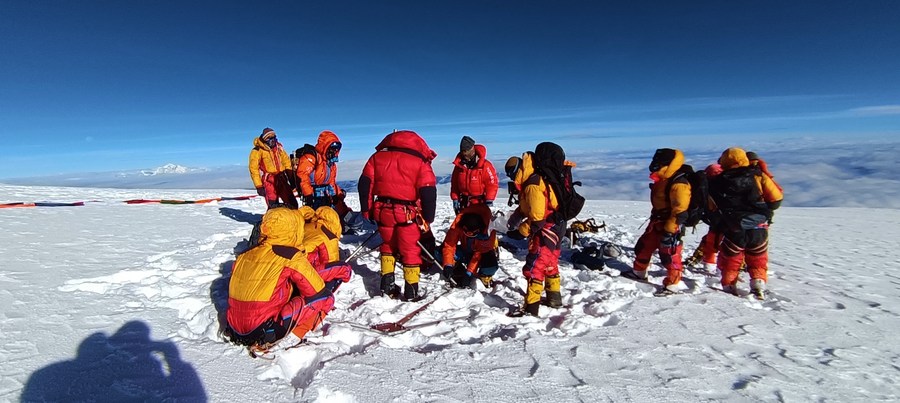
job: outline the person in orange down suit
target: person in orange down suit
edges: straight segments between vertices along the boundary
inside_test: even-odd
[[[477,277],[486,288],[493,287],[492,278],[499,268],[498,259],[499,255],[497,235],[495,230],[489,230],[492,217],[492,213],[489,207],[483,203],[476,203],[462,209],[448,230],[442,245],[443,269],[442,276],[444,280],[457,287],[475,287]]]

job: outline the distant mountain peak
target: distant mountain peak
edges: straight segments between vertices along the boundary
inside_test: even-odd
[[[142,170],[141,174],[145,176],[152,176],[164,174],[183,174],[187,173],[191,171],[191,169],[177,164],[169,163],[151,170]]]

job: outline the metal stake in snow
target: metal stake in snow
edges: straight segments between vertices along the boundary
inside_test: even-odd
[[[361,243],[359,247],[357,247],[345,260],[344,258],[344,263],[348,263],[365,247],[369,240],[373,238],[376,234],[380,233],[376,230]]]
[[[372,325],[371,329],[385,333],[391,333],[406,330],[408,329],[403,325],[406,323],[429,306],[448,293],[453,289],[447,289],[432,300],[424,304],[415,310],[411,312],[396,322],[389,322]]]

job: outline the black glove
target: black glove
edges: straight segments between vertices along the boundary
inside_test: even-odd
[[[445,281],[450,282],[452,281],[452,276],[454,267],[451,265],[446,265],[448,266],[444,266],[442,272],[442,276]]]
[[[304,205],[308,206],[312,206],[313,204],[313,196],[311,195],[307,196],[303,196],[302,198]]]
[[[265,196],[265,191],[264,187],[256,187],[257,194],[260,196]]]
[[[514,230],[509,230],[506,234],[506,236],[512,239],[518,240],[522,240],[526,238],[521,232],[516,229],[512,229]]]

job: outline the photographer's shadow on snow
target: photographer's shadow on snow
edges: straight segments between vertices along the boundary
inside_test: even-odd
[[[52,364],[33,373],[24,388],[21,398],[21,402],[55,401],[60,402],[83,401],[105,402],[152,401],[207,402],[207,395],[195,370],[191,365],[181,360],[177,346],[173,342],[150,340],[150,327],[142,321],[126,322],[112,337],[100,332],[90,335],[79,345],[76,357],[72,360]]]

